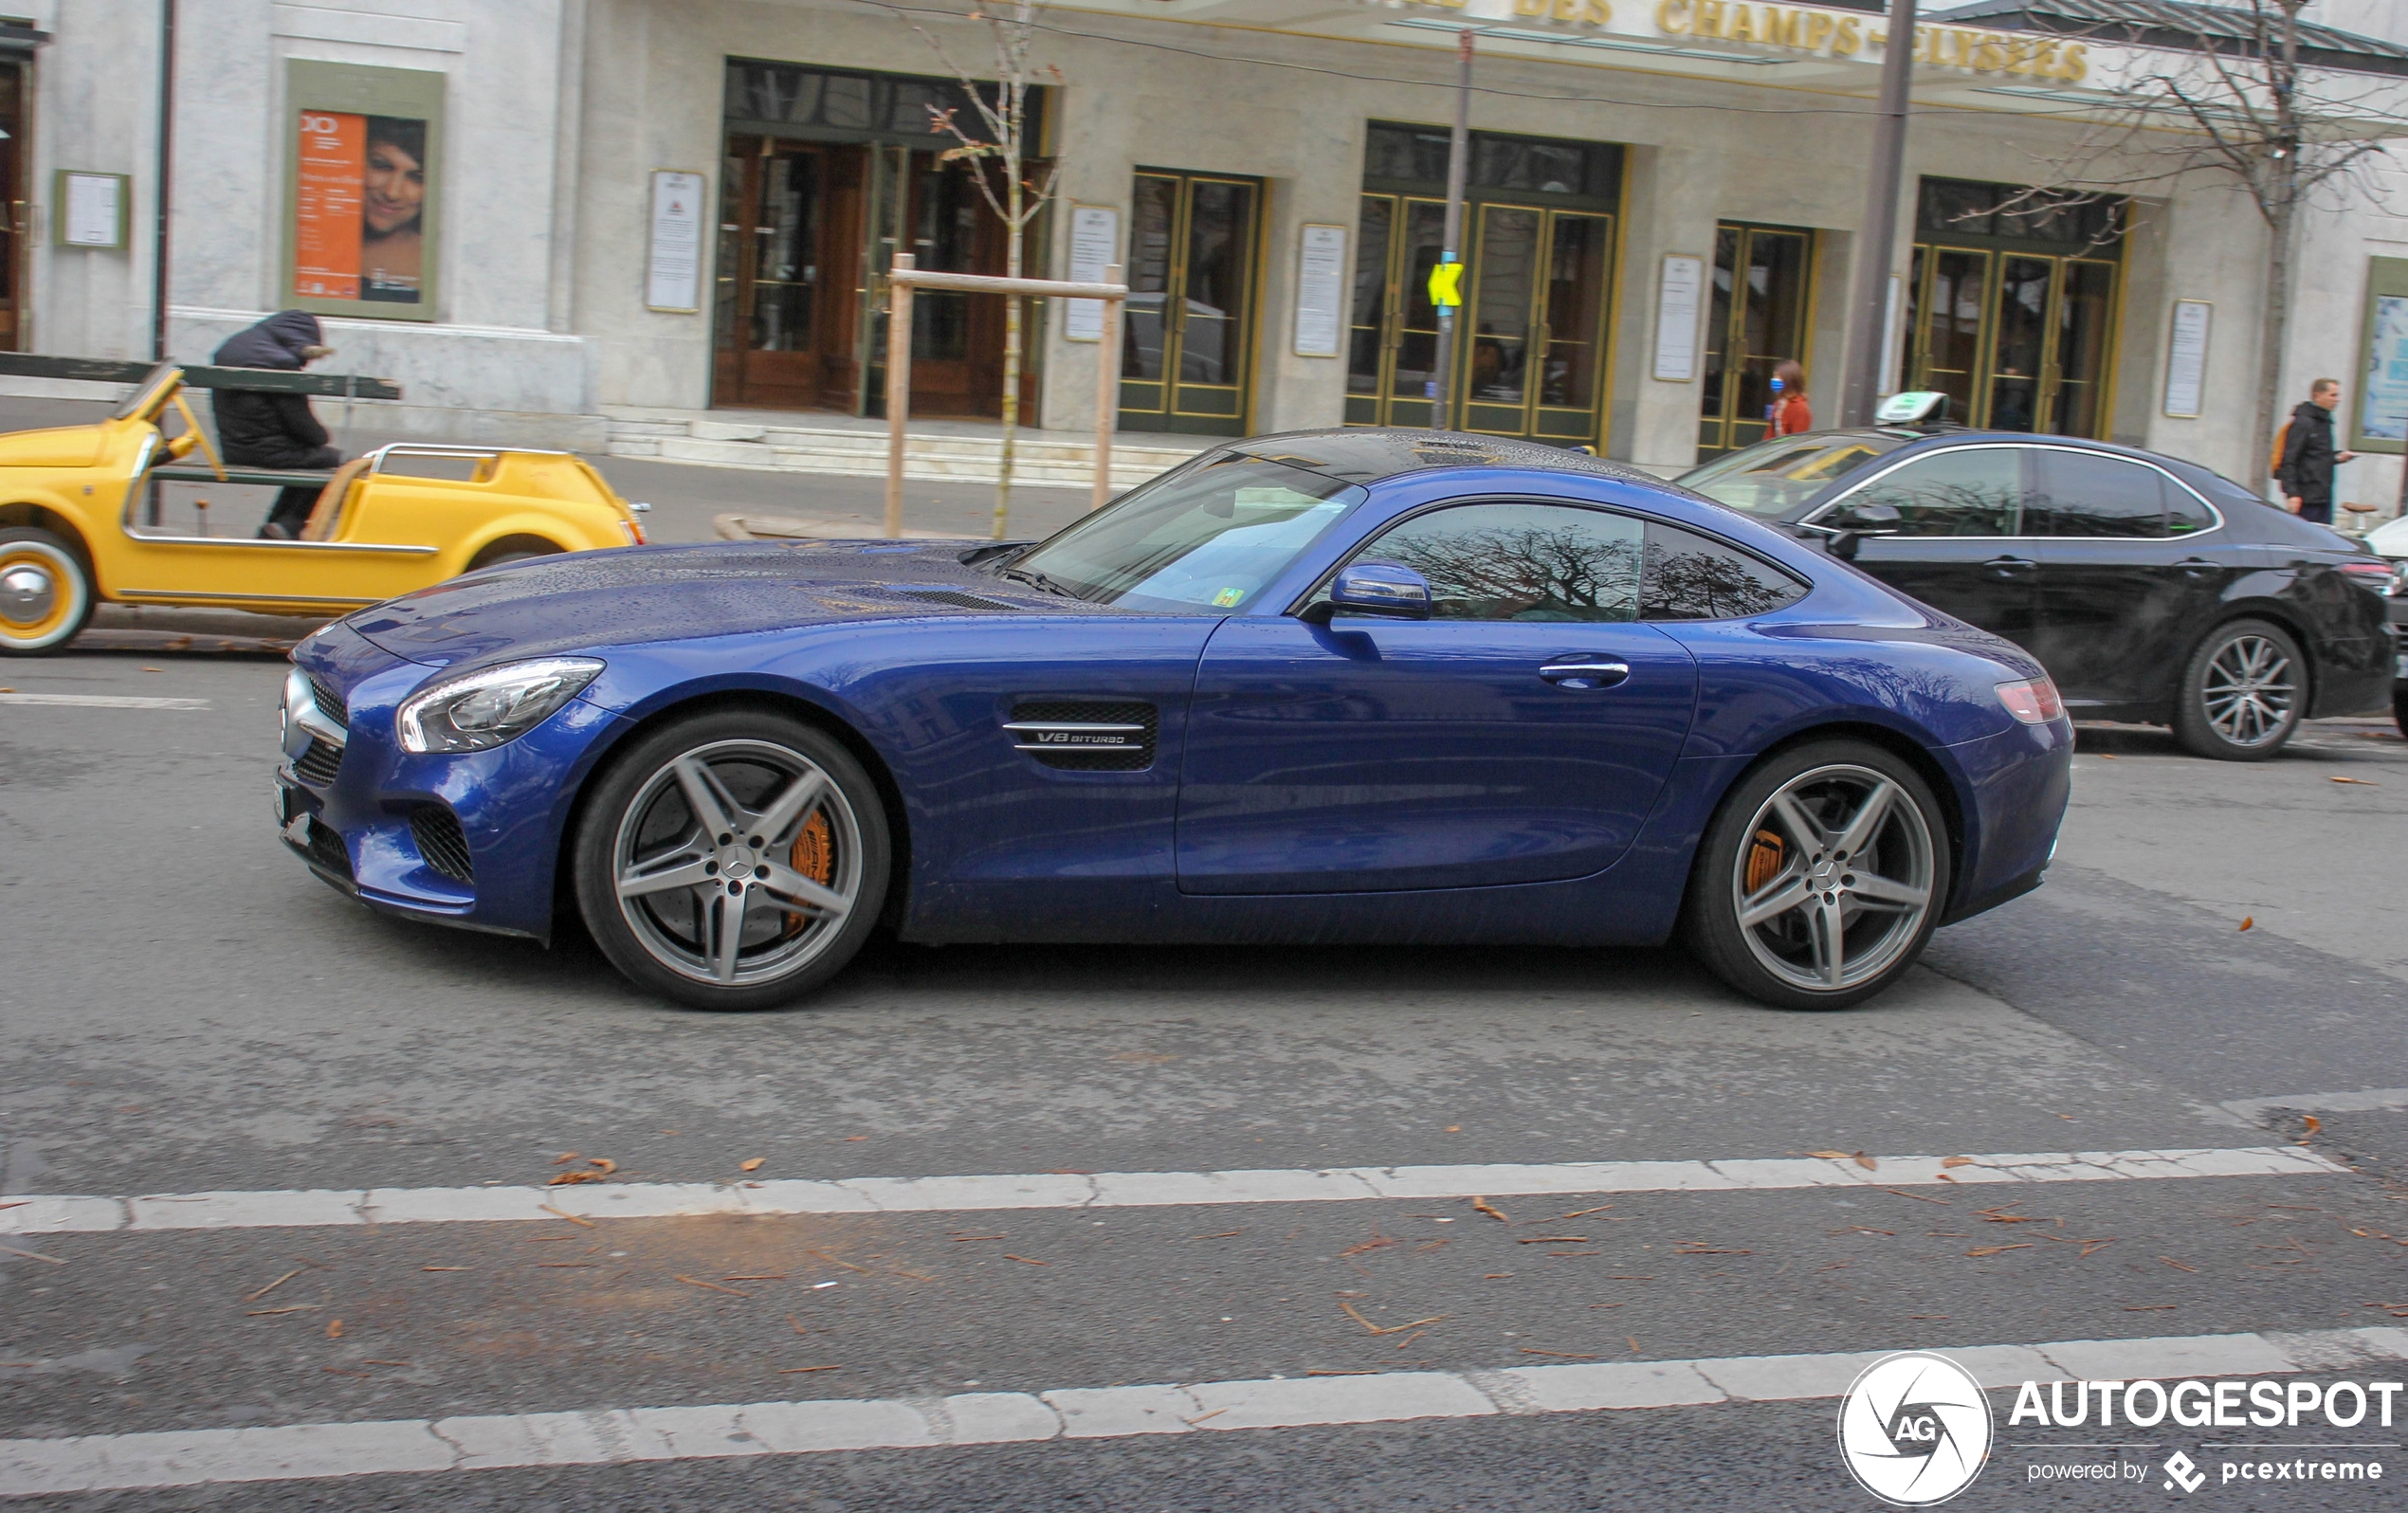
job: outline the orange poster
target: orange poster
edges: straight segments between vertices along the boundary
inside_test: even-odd
[[[298,296],[356,301],[360,298],[363,182],[367,164],[367,116],[305,109],[299,117],[294,289]]]

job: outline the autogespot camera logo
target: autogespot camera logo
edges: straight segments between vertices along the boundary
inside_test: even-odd
[[[1843,1459],[1857,1482],[1875,1497],[1895,1506],[1923,1507],[1945,1502],[1971,1485],[1980,1471],[1991,1446],[1993,1428],[1989,1406],[1980,1386],[1967,1371],[1943,1356],[1909,1351],[1886,1357],[1859,1374],[1841,1403],[1837,1435]]]

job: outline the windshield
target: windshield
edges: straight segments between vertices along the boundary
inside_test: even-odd
[[[1708,463],[1675,481],[1734,509],[1764,516],[1781,516],[1814,497],[1829,484],[1880,456],[1907,444],[1912,438],[1877,431],[1827,433],[1768,440]]]
[[[1092,601],[1158,611],[1243,609],[1366,493],[1359,486],[1289,466],[1245,456],[1231,456],[1160,478],[1043,542],[1001,569],[1005,574]]]

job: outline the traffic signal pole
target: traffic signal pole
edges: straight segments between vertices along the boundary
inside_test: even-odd
[[[1842,427],[1862,427],[1871,422],[1882,384],[1886,331],[1915,44],[1916,0],[1891,0],[1875,131],[1849,319],[1847,361],[1839,420]]]

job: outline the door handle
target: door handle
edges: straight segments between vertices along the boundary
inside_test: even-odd
[[[2187,577],[2197,580],[2208,577],[2220,571],[2220,564],[2209,559],[2191,557],[2180,560],[2175,564]]]
[[[2013,580],[2031,576],[2036,572],[2037,564],[2035,560],[2009,556],[2003,556],[1988,560],[1984,565],[1992,576],[2000,580]]]
[[[1621,684],[1629,678],[1631,669],[1628,664],[1620,661],[1595,661],[1591,662],[1552,662],[1540,667],[1540,677],[1560,686],[1576,689],[1601,689]]]

